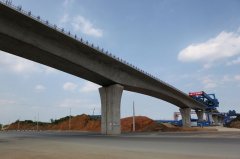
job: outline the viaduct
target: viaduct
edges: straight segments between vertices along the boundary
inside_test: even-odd
[[[17,7],[13,5],[8,1],[0,1],[0,50],[40,63],[57,69],[103,86],[99,89],[101,101],[101,110],[102,114],[101,125],[101,130],[102,134],[121,134],[120,113],[121,98],[123,90],[126,90],[143,94],[163,100],[179,107],[183,121],[183,126],[190,127],[190,113],[191,109],[196,111],[199,120],[202,120],[205,107],[202,103],[194,100],[183,92],[130,64],[87,42],[68,32],[63,29],[59,29],[56,25],[52,25],[47,21],[33,15],[29,12],[24,11],[21,7]]]

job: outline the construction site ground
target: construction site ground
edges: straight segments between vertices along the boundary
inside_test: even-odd
[[[217,129],[217,131],[222,132],[240,132],[240,129],[238,128],[232,128],[220,126],[215,126],[213,127],[209,127],[209,129]]]
[[[215,131],[209,132],[150,132],[125,133],[117,136],[104,136],[94,132],[90,133],[88,132],[46,131],[37,132],[33,131],[7,131],[3,132],[0,132],[0,153],[1,159],[33,159],[31,158],[39,159],[73,159],[77,158],[86,159],[112,159],[110,158],[119,159],[194,159],[240,159],[240,154],[239,148],[240,142],[240,132],[219,132]]]
[[[239,159],[240,155],[239,147],[240,143],[240,129],[234,128],[228,128],[219,126],[200,128],[202,127],[184,128],[165,123],[158,124],[148,117],[142,116],[136,116],[136,132],[132,132],[132,117],[121,118],[122,134],[114,136],[105,136],[100,134],[100,119],[92,119],[87,115],[83,114],[71,118],[71,127],[69,127],[69,118],[65,117],[54,123],[42,123],[38,125],[39,131],[36,131],[36,122],[28,121],[15,122],[9,125],[5,131],[0,132],[0,159],[30,159],[34,158],[39,159],[63,159],[67,158],[72,159],[78,158],[85,159],[106,159],[110,158],[121,159],[191,159]],[[237,125],[238,120],[233,124]]]

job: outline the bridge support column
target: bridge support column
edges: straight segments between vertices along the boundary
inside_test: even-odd
[[[190,115],[191,111],[191,108],[181,108],[179,109],[182,117],[182,123],[183,127],[191,127],[191,113]]]
[[[195,110],[196,114],[198,118],[198,121],[200,122],[204,121],[203,120],[204,111],[202,110]]]
[[[101,133],[104,134],[109,135],[113,135],[120,134],[121,132],[120,113],[120,107],[122,94],[123,90],[123,86],[119,85],[120,84],[117,84],[106,87],[103,87],[99,88],[100,95],[101,101]]]
[[[213,115],[212,117],[214,124],[218,124],[219,123],[218,116],[217,115]]]
[[[210,111],[207,115],[207,119],[210,123],[210,125],[212,125],[214,121],[213,122],[213,117],[211,112]]]

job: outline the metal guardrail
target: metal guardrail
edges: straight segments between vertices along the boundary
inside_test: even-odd
[[[155,76],[133,65],[109,52],[104,50],[102,47],[101,50],[99,46],[95,46],[93,43],[89,43],[87,40],[83,40],[83,38],[79,38],[76,34],[73,34],[69,31],[65,31],[65,29],[63,28],[58,27],[56,24],[50,24],[48,20],[44,20],[39,16],[37,16],[33,15],[31,11],[26,11],[22,9],[22,6],[17,6],[13,4],[11,0],[0,0],[0,3],[28,17],[38,22],[63,34],[91,48],[96,50],[97,51],[114,59],[142,73],[164,84],[173,89],[177,90],[177,91],[186,95],[188,95],[187,94],[169,84],[161,80]]]

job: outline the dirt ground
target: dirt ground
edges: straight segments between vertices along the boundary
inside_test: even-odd
[[[217,131],[222,132],[240,132],[240,129],[238,128],[232,128],[226,127],[219,126],[215,127],[212,127],[212,130],[213,129],[217,129]],[[211,127],[209,128],[210,130],[211,128]]]

